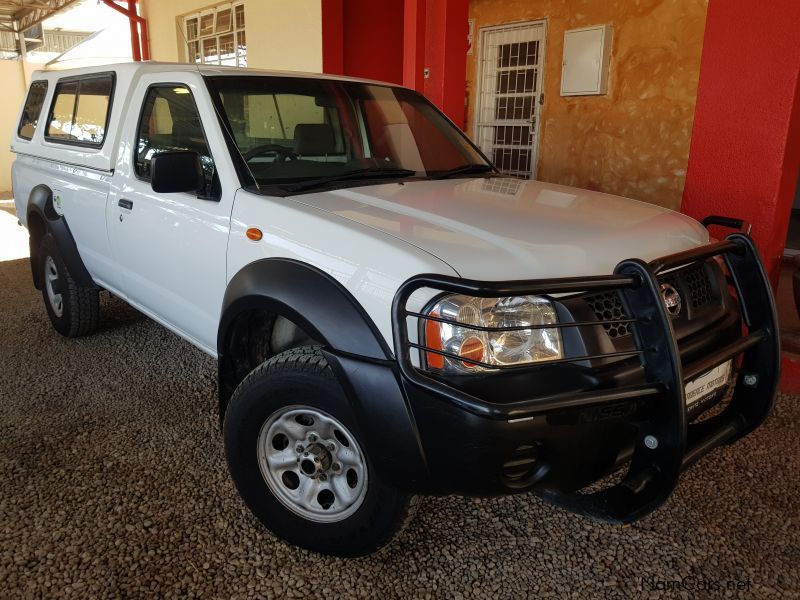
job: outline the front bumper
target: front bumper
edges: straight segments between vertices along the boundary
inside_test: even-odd
[[[780,353],[776,313],[770,286],[751,239],[743,234],[732,234],[724,241],[663,258],[648,264],[635,259],[620,262],[611,276],[513,282],[500,285],[440,276],[418,276],[401,285],[394,303],[396,369],[391,370],[399,383],[410,416],[407,433],[394,431],[396,454],[382,457],[395,464],[408,486],[419,492],[485,494],[535,490],[545,498],[573,511],[622,523],[641,518],[662,504],[673,491],[683,470],[717,446],[733,442],[759,426],[772,408],[779,377]],[[411,352],[431,350],[409,340],[409,320],[425,317],[406,308],[407,301],[420,287],[484,297],[619,290],[635,337],[634,351],[568,357],[539,365],[555,378],[569,378],[575,389],[566,392],[544,386],[526,398],[505,403],[464,391],[415,367]],[[716,256],[723,257],[741,310],[709,332],[714,341],[701,345],[706,352],[681,355],[670,320],[662,303],[657,276],[667,271]],[[685,383],[729,360],[734,360],[735,373],[726,407],[714,417],[695,421],[686,409]],[[601,376],[583,366],[587,361],[612,357],[638,362],[635,377]],[[579,491],[625,463],[628,469],[620,481],[590,492]],[[421,451],[417,462],[401,458],[415,446]],[[580,327],[597,324],[565,323],[559,327]]]

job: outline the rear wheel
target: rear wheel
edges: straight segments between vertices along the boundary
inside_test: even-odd
[[[226,454],[231,475],[241,495],[253,513],[275,534],[293,544],[322,553],[343,556],[365,555],[378,550],[398,535],[412,514],[413,498],[384,484],[369,457],[345,394],[317,347],[300,347],[277,355],[254,370],[236,389],[226,412],[224,430]]]
[[[38,254],[43,299],[50,321],[58,332],[67,337],[78,337],[95,332],[99,322],[99,290],[93,286],[80,286],[75,282],[64,261],[51,234],[46,234],[41,241]]]

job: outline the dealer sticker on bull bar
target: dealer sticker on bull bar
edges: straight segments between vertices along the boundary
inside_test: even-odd
[[[709,395],[715,391],[727,385],[731,378],[732,366],[732,361],[728,361],[709,371],[686,384],[685,391],[686,403],[689,405]]]

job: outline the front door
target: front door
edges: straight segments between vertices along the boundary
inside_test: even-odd
[[[480,40],[475,130],[476,142],[500,171],[508,175],[533,179],[536,172],[540,106],[543,101],[542,76],[544,53],[545,23],[541,21],[486,28],[481,29]]]
[[[156,75],[143,77],[132,96],[130,117],[125,120],[117,167],[114,173],[107,211],[108,229],[116,263],[121,269],[124,280],[122,294],[135,306],[209,352],[214,354],[221,306],[226,284],[226,256],[233,197],[237,187],[216,120],[199,116],[215,114],[205,89],[187,73],[185,82],[174,77],[169,84],[159,83]],[[150,183],[151,161],[158,153],[171,150],[192,150],[201,156],[206,177],[206,193],[154,193]]]

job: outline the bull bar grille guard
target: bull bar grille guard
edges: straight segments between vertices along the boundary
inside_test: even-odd
[[[395,351],[399,370],[406,381],[478,416],[512,422],[525,420],[555,411],[590,408],[609,403],[648,397],[656,399],[646,419],[637,421],[636,440],[627,473],[619,483],[590,493],[536,490],[544,499],[578,513],[613,522],[630,522],[645,516],[663,503],[674,490],[682,471],[717,446],[731,443],[758,427],[769,414],[776,394],[780,371],[780,349],[776,310],[769,281],[751,238],[743,233],[733,233],[722,241],[656,259],[648,264],[638,259],[626,259],[616,266],[613,275],[504,282],[486,282],[439,275],[416,275],[401,285],[394,299],[392,315]],[[495,403],[470,395],[421,370],[412,363],[411,351],[429,352],[464,361],[462,357],[409,340],[409,319],[453,322],[406,309],[410,295],[422,288],[481,297],[619,291],[629,318],[605,322],[628,323],[633,330],[636,350],[569,357],[499,369],[534,369],[560,362],[573,363],[604,358],[638,356],[643,368],[645,384],[545,396],[506,403]],[[741,338],[698,360],[683,366],[671,322],[662,300],[657,277],[667,271],[719,256],[725,260],[746,330]],[[741,360],[729,403],[723,412],[706,420],[690,424],[685,397],[685,383],[738,356]],[[593,326],[605,324],[602,320],[504,328],[470,327],[477,330],[521,330]],[[498,371],[498,366],[470,361]]]

